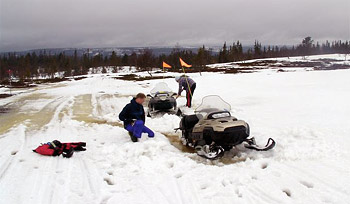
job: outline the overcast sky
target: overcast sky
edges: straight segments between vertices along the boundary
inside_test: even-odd
[[[0,51],[15,51],[42,48],[91,47],[154,46],[173,46],[177,43],[182,46],[213,45],[221,45],[225,40],[229,43],[240,39],[246,45],[253,44],[256,39],[265,44],[287,45],[299,43],[303,37],[311,36],[316,40],[322,41],[326,39],[335,40],[335,39],[350,40],[350,0],[0,0]]]

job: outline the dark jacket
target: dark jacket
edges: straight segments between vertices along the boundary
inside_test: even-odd
[[[145,122],[145,114],[143,106],[139,104],[136,102],[135,98],[133,98],[130,103],[126,105],[120,113],[119,115],[119,119],[124,122],[124,126],[126,127],[129,124],[133,122],[133,120],[141,120]]]

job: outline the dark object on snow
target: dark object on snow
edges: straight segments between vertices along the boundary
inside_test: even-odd
[[[129,135],[133,143],[134,142],[138,142],[138,138],[134,136],[132,132],[128,132]]]
[[[182,131],[182,138],[183,144],[195,148],[197,154],[208,159],[216,159],[224,155],[224,151],[229,151],[234,146],[244,143],[246,148],[261,151],[266,151],[271,149],[275,146],[275,142],[271,137],[268,141],[267,145],[264,147],[257,146],[254,138],[248,138],[250,134],[249,126],[244,120],[239,120],[231,115],[230,110],[231,108],[229,104],[224,101],[218,96],[208,96],[203,98],[202,103],[196,110],[194,115],[183,115],[181,120],[179,129]]]
[[[177,106],[177,103],[175,98],[173,97],[177,95],[170,89],[166,83],[162,82],[160,82],[151,90],[151,94],[147,96],[150,97],[149,104],[148,102],[149,113],[151,114],[157,111],[160,112],[172,110],[176,110]]]
[[[60,141],[56,140],[52,141],[51,143],[49,143],[51,147],[52,145],[52,148],[61,148],[62,147],[62,143]]]
[[[74,151],[86,151],[86,143],[84,142],[63,143],[62,143],[58,140],[54,140],[54,141],[43,144],[36,148],[36,149],[32,151],[42,155],[51,156],[58,156],[62,154],[63,157],[69,158],[73,155]]]
[[[63,157],[68,158],[69,158],[73,155],[74,151],[73,147],[69,147],[71,148],[67,148],[63,150],[62,155]]]
[[[12,96],[12,94],[0,94],[0,98],[4,98]]]

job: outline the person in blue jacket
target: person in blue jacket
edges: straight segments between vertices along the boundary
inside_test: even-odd
[[[144,103],[146,98],[145,94],[141,93],[138,93],[135,98],[132,99],[130,103],[126,105],[120,113],[119,115],[119,119],[124,122],[124,128],[128,131],[132,141],[137,142],[139,137],[140,139],[142,133],[147,133],[149,138],[153,138],[154,136],[154,132],[147,127],[145,125],[145,112],[142,104]]]

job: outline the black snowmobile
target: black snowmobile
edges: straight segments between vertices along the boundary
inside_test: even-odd
[[[261,151],[266,151],[272,149],[275,145],[275,141],[270,137],[267,144],[263,147],[256,145],[254,137],[248,138],[250,134],[249,126],[244,120],[239,120],[230,114],[231,106],[220,97],[215,95],[203,97],[202,104],[195,110],[195,114],[191,115],[183,115],[181,120],[179,129],[182,131],[182,144],[195,148],[198,155],[208,159],[216,159],[221,157],[224,155],[224,151],[228,151],[237,145],[244,143],[245,148]]]
[[[148,108],[148,114],[149,116],[157,112],[166,112],[175,111],[177,107],[177,103],[175,98],[173,97],[177,95],[170,89],[166,83],[162,82],[160,82],[151,90],[150,94],[146,95],[151,99],[149,99]]]

